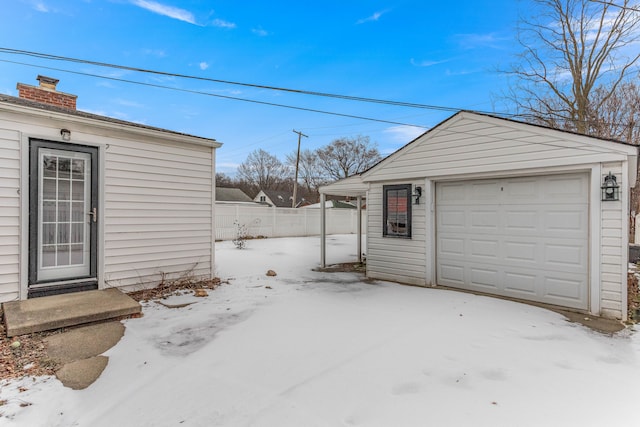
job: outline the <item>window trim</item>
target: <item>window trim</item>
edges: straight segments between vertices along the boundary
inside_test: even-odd
[[[412,188],[412,184],[395,184],[393,185],[383,185],[383,221],[382,225],[383,237],[411,239],[412,235],[412,200],[411,196]],[[406,233],[400,234],[390,233],[387,227],[388,211],[388,195],[389,191],[396,191],[399,190],[406,190],[407,218]]]

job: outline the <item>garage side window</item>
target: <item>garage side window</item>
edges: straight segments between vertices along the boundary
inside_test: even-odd
[[[383,236],[394,237],[400,237],[411,238],[411,184],[404,184],[402,185],[389,185],[383,186]]]

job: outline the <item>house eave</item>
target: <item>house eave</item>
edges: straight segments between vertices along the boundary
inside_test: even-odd
[[[68,112],[46,109],[39,109],[28,106],[10,103],[0,99],[0,111],[42,119],[54,120],[67,123],[71,123],[101,129],[113,131],[124,131],[130,134],[165,141],[184,143],[215,148],[221,147],[222,143],[213,139],[180,133],[163,129],[150,127],[133,123],[107,118],[102,119],[97,116],[95,117],[81,115],[77,115],[72,112]]]

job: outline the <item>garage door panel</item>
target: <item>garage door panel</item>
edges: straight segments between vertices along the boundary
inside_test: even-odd
[[[439,254],[442,255],[457,256],[462,259],[465,255],[465,240],[462,238],[452,238],[441,238],[439,242]]]
[[[464,203],[465,198],[466,200],[465,194],[467,190],[465,184],[455,183],[441,183],[442,193],[440,196],[441,201],[445,202],[449,205],[454,205],[460,202]]]
[[[500,195],[501,189],[499,183],[496,181],[486,181],[480,182],[472,183],[470,188],[471,194],[467,198],[467,200],[473,203],[478,202],[484,203],[488,200],[496,199]]]
[[[506,254],[505,259],[510,262],[521,263],[530,263],[534,264],[538,262],[540,248],[538,244],[534,242],[510,241],[505,239],[504,245]]]
[[[537,290],[539,286],[537,285],[538,279],[538,275],[523,272],[513,271],[506,271],[504,275],[504,286],[501,288],[505,291],[505,295],[519,298],[532,299],[537,296]]]
[[[470,254],[472,258],[480,258],[484,259],[488,261],[497,261],[500,255],[499,248],[500,246],[498,240],[494,239],[490,240],[480,239],[470,239]]]
[[[463,230],[466,226],[466,216],[464,210],[447,210],[439,219],[439,225],[445,228],[445,230],[448,226],[451,230]]]
[[[588,174],[568,175],[482,180],[436,185],[437,267],[437,283],[444,285],[583,309],[588,307]],[[450,188],[455,189],[455,196],[446,193]]]
[[[560,176],[550,177],[546,179],[545,192],[545,199],[554,202],[559,202],[564,204],[569,203],[577,203],[584,202],[583,194],[588,194],[588,181],[581,176],[576,175],[574,176]]]
[[[483,292],[489,292],[494,293],[498,290],[497,286],[499,273],[499,271],[495,270],[476,268],[469,268],[470,281],[470,285],[476,290]]]
[[[504,214],[504,231],[508,233],[522,232],[537,233],[540,231],[539,211],[530,210],[506,210]]]
[[[574,267],[581,271],[587,267],[585,263],[586,259],[585,248],[583,244],[576,244],[572,245],[568,244],[547,244],[544,246],[545,262],[550,265],[553,265],[566,270],[573,270]]]
[[[548,211],[544,213],[543,222],[544,226],[543,233],[550,235],[560,235],[568,237],[572,236],[581,237],[585,237],[584,232],[587,228],[588,223],[587,206],[582,206],[572,209]]]
[[[506,197],[510,200],[525,203],[538,202],[538,181],[534,178],[523,180],[524,179],[507,181],[506,189],[507,189]]]
[[[499,227],[499,213],[494,209],[490,210],[474,210],[470,212],[470,225],[472,229],[486,230],[497,230]]]
[[[566,299],[572,301],[576,301],[580,300],[584,287],[583,288],[584,283],[581,281],[569,278],[551,277],[547,277],[545,280],[545,294],[552,297]]]
[[[465,284],[464,266],[449,264],[445,263],[440,265],[440,274],[443,280],[443,284],[447,284],[452,286],[461,285]]]

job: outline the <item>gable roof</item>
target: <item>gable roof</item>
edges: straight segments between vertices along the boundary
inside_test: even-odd
[[[216,201],[235,202],[254,202],[251,198],[239,188],[221,187],[216,187]]]
[[[262,194],[263,193],[270,199],[274,206],[279,207],[291,207],[293,196],[291,192],[279,190],[261,190]],[[296,208],[302,203],[307,201],[303,197],[297,196],[298,201],[297,199]]]
[[[637,176],[638,146],[624,142],[593,137],[576,133],[475,112],[460,111],[408,143],[367,170],[363,172],[320,188],[320,193],[340,195],[365,195],[370,182],[377,181],[428,178],[439,179],[467,174],[496,173],[516,170],[591,164],[613,161],[628,160],[628,173],[630,185],[634,187]]]
[[[0,110],[4,109],[11,110],[19,109],[25,112],[27,111],[48,117],[55,116],[69,118],[84,122],[92,122],[95,124],[101,124],[109,126],[124,126],[131,131],[137,131],[135,130],[164,134],[167,138],[176,137],[182,140],[188,139],[192,143],[197,142],[201,144],[216,147],[221,147],[221,143],[212,138],[207,138],[147,125],[118,119],[86,112],[79,110],[75,110],[37,102],[26,99],[0,94]]]
[[[634,183],[638,149],[635,145],[618,141],[599,138],[475,112],[461,111],[427,131],[361,174],[362,183],[393,177],[403,179],[415,177],[438,177],[468,173],[477,173],[483,170],[499,171],[552,166],[616,161],[629,158],[629,175]],[[417,162],[421,165],[420,170],[412,170],[406,165]]]

